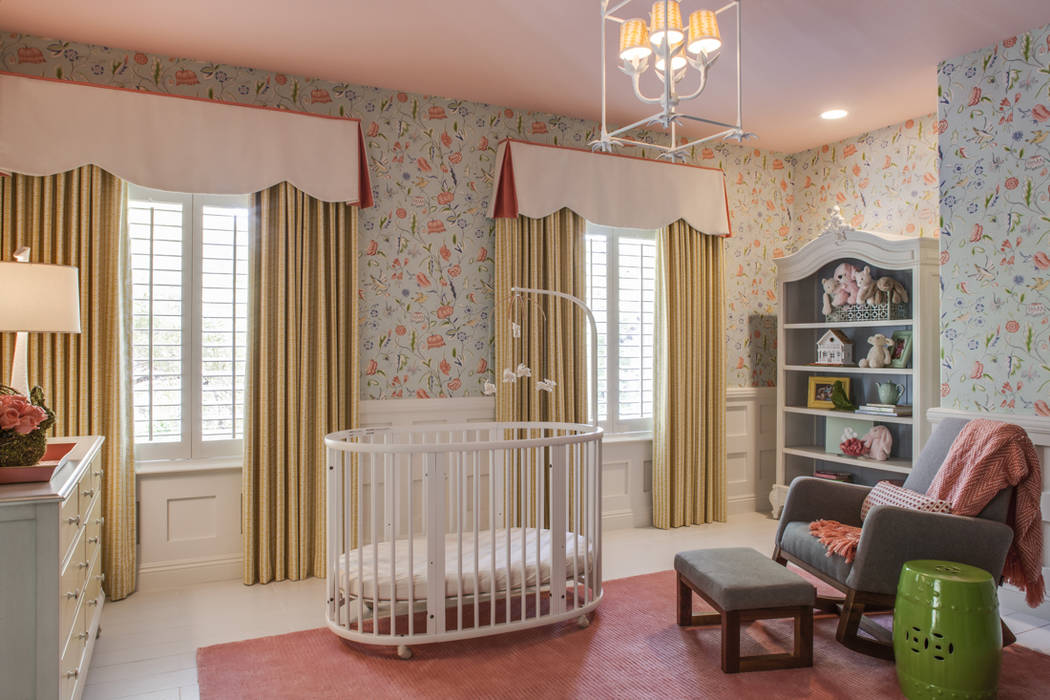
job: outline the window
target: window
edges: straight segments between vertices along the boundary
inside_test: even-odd
[[[245,196],[192,195],[165,192],[130,186],[127,216],[131,252],[133,315],[133,395],[136,456],[141,459],[192,459],[240,455],[242,442],[248,287],[247,256],[249,198]]]
[[[656,231],[612,228],[588,223],[586,234],[586,262],[588,282],[588,303],[594,312],[598,331],[598,390],[599,419],[610,433],[620,433],[651,429],[653,397],[653,346],[655,326]]]

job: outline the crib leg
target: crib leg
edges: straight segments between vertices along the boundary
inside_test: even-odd
[[[397,654],[400,659],[406,660],[412,658],[413,654],[410,648],[406,645],[399,645],[397,648]]]
[[[577,618],[577,626],[580,628],[587,628],[591,622],[589,618],[585,613]]]

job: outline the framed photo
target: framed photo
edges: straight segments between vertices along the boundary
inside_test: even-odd
[[[827,377],[811,376],[808,381],[807,402],[807,408],[834,409],[835,407],[831,397],[835,382],[842,382],[844,390],[848,398],[850,391],[850,377]]]
[[[912,352],[913,334],[912,330],[897,330],[892,335],[893,345],[891,351],[891,361],[890,366],[894,368],[908,368]]]

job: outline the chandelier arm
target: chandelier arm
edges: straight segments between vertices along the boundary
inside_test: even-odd
[[[632,76],[632,84],[635,95],[641,102],[652,104],[662,104],[664,98],[660,97],[653,98],[647,97],[641,92],[640,83],[641,72],[635,72],[631,74]]]
[[[696,66],[700,76],[700,80],[698,88],[691,94],[680,96],[679,99],[684,101],[693,99],[699,96],[704,90],[706,86],[708,74],[707,69],[707,65],[701,62]]]

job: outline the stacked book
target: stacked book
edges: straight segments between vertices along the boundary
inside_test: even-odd
[[[859,406],[855,412],[859,414],[888,416],[907,417],[912,415],[912,405],[903,405],[876,403],[867,403]]]
[[[848,472],[837,472],[818,470],[814,470],[814,477],[845,482],[853,482],[853,474]]]

